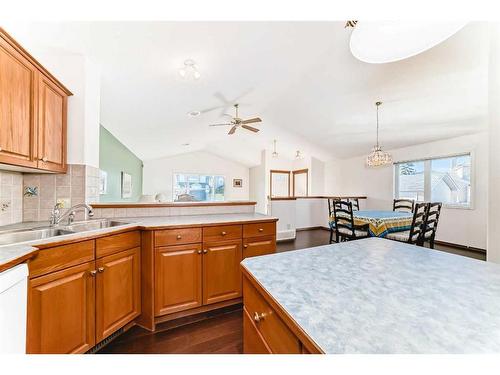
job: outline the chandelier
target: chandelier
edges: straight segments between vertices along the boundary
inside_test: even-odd
[[[379,120],[378,113],[379,107],[383,102],[376,102],[377,116],[377,129],[376,144],[373,149],[371,154],[366,158],[366,165],[370,167],[375,167],[387,165],[392,163],[392,156],[388,153],[382,150],[379,144]]]

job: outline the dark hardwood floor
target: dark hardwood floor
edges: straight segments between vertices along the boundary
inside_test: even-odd
[[[206,354],[212,353],[225,354],[235,354],[242,353],[243,346],[242,341],[242,309],[239,305],[212,312],[208,312],[195,317],[176,322],[168,322],[158,325],[157,332],[153,333],[136,326],[121,335],[104,347],[97,353],[106,354],[120,353],[125,354]],[[328,244],[329,238],[329,231],[322,229],[315,229],[304,231],[298,231],[296,240],[277,243],[277,251],[281,252]],[[467,256],[477,259],[485,260],[485,254],[478,252],[453,248],[448,246],[436,245],[436,250]]]

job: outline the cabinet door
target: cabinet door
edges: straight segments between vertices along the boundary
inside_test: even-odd
[[[36,92],[38,72],[35,67],[4,40],[0,36],[0,163],[4,163],[36,168],[36,136],[35,132],[36,116]]]
[[[210,304],[240,297],[242,280],[239,265],[242,259],[242,250],[241,239],[234,241],[229,241],[204,244],[203,269],[203,304]]]
[[[243,354],[271,354],[271,351],[253,323],[251,318],[250,318],[246,309],[243,309]]]
[[[90,262],[29,280],[28,294],[27,353],[83,353],[95,345],[95,275],[90,271],[95,271],[95,262]]]
[[[155,249],[155,315],[157,316],[176,312],[201,306],[202,300],[202,281],[201,277],[202,267],[202,257],[201,244],[194,244],[190,245],[183,245],[164,247]]]
[[[40,73],[38,97],[38,168],[58,172],[66,172],[66,124],[67,96],[51,81]]]
[[[97,276],[96,281],[96,342],[99,342],[111,334],[131,321],[140,314],[141,303],[140,286],[140,247],[104,257],[96,261]]]

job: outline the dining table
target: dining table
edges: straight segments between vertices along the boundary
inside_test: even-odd
[[[382,210],[357,210],[353,212],[353,216],[355,225],[363,225],[368,224],[370,236],[375,237],[384,237],[389,233],[410,230],[413,218],[413,213],[409,212]],[[334,227],[334,216],[330,217],[330,227]]]

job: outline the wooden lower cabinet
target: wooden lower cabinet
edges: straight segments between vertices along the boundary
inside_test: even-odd
[[[162,247],[155,249],[155,316],[168,314],[201,306],[202,302],[202,249],[201,244],[192,244],[190,245],[181,245]]]
[[[29,282],[27,333],[27,352],[52,354],[59,353],[82,353],[95,346],[95,277],[90,274],[95,268],[95,263],[92,261],[32,279]]]
[[[272,353],[265,341],[254,324],[246,309],[243,309],[243,346],[244,344],[243,350],[245,354],[270,354]]]
[[[204,243],[203,248],[203,304],[210,304],[241,297],[241,273],[239,268],[239,264],[242,259],[242,244],[241,240],[228,241],[210,243]]]
[[[140,315],[141,308],[140,281],[140,248],[135,248],[101,258],[96,261],[96,268],[97,272],[96,279],[96,342],[99,342],[135,318]]]

